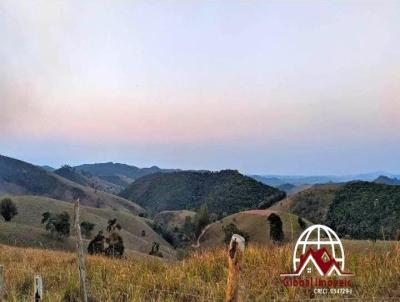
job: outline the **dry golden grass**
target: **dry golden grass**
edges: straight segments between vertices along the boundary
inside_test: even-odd
[[[223,301],[227,272],[227,257],[224,249],[217,249],[193,255],[181,262],[166,262],[156,258],[148,257],[139,259],[115,260],[103,257],[87,257],[89,289],[92,301]],[[6,291],[5,296],[6,301],[28,301],[33,292],[33,276],[38,273],[43,276],[45,292],[44,301],[78,301],[79,284],[76,259],[75,254],[35,249],[28,249],[0,246],[0,264],[5,266]],[[273,299],[289,301],[314,298],[310,290],[297,288],[285,288],[281,283],[279,274],[290,271],[291,265],[292,250],[290,246],[279,247],[257,246],[249,246],[245,252],[245,261],[243,269],[241,292],[245,301],[269,301]],[[347,269],[356,274],[353,278],[353,293],[350,297],[357,298],[361,301],[371,301],[375,296],[378,301],[385,299],[400,300],[400,248],[393,244],[387,246],[384,251],[347,252]]]

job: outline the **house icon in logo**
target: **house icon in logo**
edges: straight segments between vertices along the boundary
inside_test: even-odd
[[[328,227],[323,225],[313,225],[305,230],[300,236],[296,244],[293,257],[293,273],[285,274],[280,275],[284,277],[292,276],[294,277],[302,275],[304,273],[316,273],[321,276],[330,276],[334,275],[339,276],[351,276],[351,273],[345,272],[344,267],[345,262],[343,246],[336,233]]]

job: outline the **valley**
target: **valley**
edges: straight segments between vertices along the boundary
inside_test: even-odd
[[[46,294],[46,301],[75,301],[80,288],[75,275],[76,261],[74,257],[75,241],[71,234],[61,238],[49,232],[41,221],[45,212],[57,214],[64,213],[73,216],[73,202],[78,198],[82,201],[81,221],[94,224],[89,236],[84,236],[83,244],[86,251],[91,239],[114,220],[122,227],[120,232],[126,252],[121,260],[100,256],[87,256],[88,270],[88,281],[91,285],[91,297],[100,301],[117,301],[120,294],[126,295],[130,301],[142,301],[143,297],[158,301],[198,301],[210,298],[218,300],[223,297],[226,278],[225,249],[233,234],[239,234],[247,240],[243,275],[246,285],[245,297],[248,301],[281,295],[287,299],[303,299],[306,292],[281,287],[276,280],[271,283],[266,282],[268,275],[288,270],[294,244],[303,231],[314,224],[324,224],[333,228],[341,237],[350,261],[349,268],[357,273],[353,297],[381,296],[394,297],[400,292],[399,283],[390,283],[389,276],[400,274],[396,266],[388,265],[387,256],[399,260],[400,218],[400,188],[395,179],[379,177],[374,181],[357,181],[316,184],[282,184],[275,179],[274,185],[267,185],[234,170],[210,171],[184,171],[176,169],[164,170],[157,168],[142,169],[127,165],[108,163],[72,167],[67,165],[50,171],[9,157],[0,156],[0,201],[9,198],[19,212],[9,221],[0,220],[0,263],[5,265],[7,278],[15,281],[7,285],[7,298],[13,300],[23,299],[31,289],[21,283],[33,269],[41,273],[52,286]],[[385,267],[385,275],[379,275],[382,285],[378,289],[370,283],[370,276],[376,273],[376,267],[363,270],[358,269],[366,261]],[[283,235],[277,239],[273,236],[275,227],[269,219],[273,214],[280,220]],[[102,280],[109,279],[116,275],[122,287],[110,280],[106,290]],[[25,266],[10,266],[14,257],[20,257]],[[136,287],[126,287],[130,279],[139,280]],[[46,257],[51,270],[42,265],[40,257]],[[53,279],[60,269],[66,272],[61,279]],[[151,252],[156,244],[158,248],[156,253]],[[27,258],[35,260],[27,264]]]

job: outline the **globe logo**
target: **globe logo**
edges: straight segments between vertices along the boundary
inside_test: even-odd
[[[332,256],[340,265],[341,270],[344,270],[345,261],[344,256],[344,251],[343,246],[339,238],[335,232],[330,228],[326,226],[322,225],[313,225],[306,229],[300,236],[297,242],[294,250],[293,261],[293,269],[296,270],[300,262],[300,255],[305,254],[309,247],[315,248],[318,250],[322,247],[327,247],[327,248]]]
[[[314,271],[318,273],[321,276],[330,276],[334,274],[338,276],[351,275],[351,274],[344,271],[345,265],[344,249],[341,241],[335,232],[330,228],[324,225],[314,225],[307,228],[300,236],[296,243],[293,255],[293,269],[294,273],[286,274],[282,274],[282,276],[300,276],[303,272],[310,273]]]

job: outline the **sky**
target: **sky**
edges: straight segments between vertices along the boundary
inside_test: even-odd
[[[34,1],[2,0],[0,7],[0,153],[37,164],[57,167],[61,165],[115,161],[142,167],[156,165],[167,168],[219,170],[229,168],[252,174],[349,174],[380,170],[396,173],[400,171],[400,1],[80,1]]]

